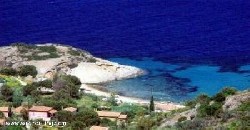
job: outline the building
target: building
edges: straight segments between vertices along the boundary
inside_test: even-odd
[[[66,107],[68,108],[64,108],[63,110],[68,111],[74,113],[78,112],[77,111],[77,108],[71,107]]]
[[[101,118],[105,118],[109,119],[113,121],[127,121],[127,115],[124,115],[120,113],[122,112],[118,112],[104,111],[97,111],[99,117]]]
[[[109,130],[109,128],[107,127],[96,126],[92,126],[91,128],[90,126],[90,130]]]
[[[20,107],[15,108],[13,112],[18,115],[20,115],[22,110],[28,110],[28,108],[23,106],[18,106]]]
[[[9,107],[0,107],[0,112],[2,112],[7,119],[9,116],[8,112],[9,114]]]
[[[6,119],[2,118],[0,120],[0,126],[4,126],[6,121]]]
[[[51,107],[43,106],[33,106],[28,110],[29,120],[43,119],[41,120],[46,121],[50,121],[52,117],[54,117],[56,112],[58,112]]]

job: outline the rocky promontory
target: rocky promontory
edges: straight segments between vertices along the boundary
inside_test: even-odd
[[[116,80],[135,77],[143,74],[145,72],[138,68],[130,66],[122,65],[99,58],[92,56],[89,52],[69,46],[47,43],[49,44],[42,44],[32,45],[20,43],[16,43],[9,46],[0,47],[0,67],[11,67],[17,70],[20,66],[27,65],[33,65],[37,68],[38,74],[36,78],[53,78],[54,75],[58,73],[62,73],[76,76],[80,79],[82,83],[101,83]]]

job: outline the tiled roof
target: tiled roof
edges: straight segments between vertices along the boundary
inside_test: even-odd
[[[106,111],[97,111],[99,117],[113,117],[117,118],[122,114],[120,112],[116,112]]]
[[[69,107],[62,110],[73,112],[76,112],[77,110],[78,109],[73,107]]]
[[[127,115],[121,115],[117,118],[122,119],[127,119]]]
[[[28,109],[22,106],[20,106],[14,109],[15,114],[16,113],[21,113],[21,112],[24,108],[26,110]]]
[[[53,114],[57,112],[58,111],[53,109],[49,111],[49,113]]]
[[[109,130],[109,128],[107,127],[95,126],[93,126],[89,129],[92,130]]]
[[[0,111],[3,112],[8,112],[8,107],[0,107]]]
[[[32,106],[29,110],[29,111],[33,111],[44,112],[48,112],[53,109],[52,107],[42,106]]]

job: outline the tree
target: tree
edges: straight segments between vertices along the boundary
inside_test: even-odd
[[[63,78],[66,82],[71,83],[75,85],[81,85],[81,81],[79,80],[80,79],[75,76],[68,75],[64,75]]]
[[[226,98],[224,94],[220,92],[216,94],[213,98],[216,102],[224,102]]]
[[[1,94],[5,101],[12,101],[13,94],[13,90],[8,86],[7,85],[3,85],[0,90]]]
[[[72,129],[75,130],[84,130],[82,129],[87,127],[84,122],[80,121],[73,121],[71,124]]]
[[[0,70],[0,74],[12,76],[14,76],[18,73],[17,72],[15,69],[11,68],[4,68]]]
[[[59,111],[56,113],[56,117],[58,121],[63,122],[72,122],[73,121],[73,117],[72,112],[61,110],[63,111]]]
[[[70,95],[66,90],[62,89],[63,90],[56,91],[53,93],[52,98],[56,100],[70,100],[71,99]]]
[[[75,85],[71,83],[68,83],[63,89],[71,96],[69,97],[75,98],[79,98],[80,96],[79,90],[80,86]]]
[[[37,90],[37,88],[36,84],[29,84],[23,87],[23,95],[26,96],[31,95],[31,92]]]
[[[208,104],[210,101],[210,97],[209,96],[205,94],[203,94],[199,95],[196,99],[196,102],[202,104]]]
[[[31,65],[25,65],[19,68],[20,70],[19,69],[18,74],[21,76],[25,76],[25,77],[29,75],[33,76],[33,78],[34,76],[35,78],[38,73],[35,66]]]
[[[20,106],[23,100],[23,93],[21,89],[17,88],[14,90],[13,97],[13,106],[16,107]]]
[[[5,117],[3,112],[0,111],[0,118],[4,118]]]
[[[28,111],[27,110],[23,108],[20,112],[23,119],[24,120],[28,120]]]
[[[104,118],[100,120],[101,127],[102,126],[116,126],[117,125],[115,121],[111,121],[111,120],[107,118]]]
[[[107,102],[108,102],[113,106],[118,106],[117,101],[115,97],[115,94],[113,93],[110,94],[112,95],[108,98]]]
[[[137,123],[137,129],[140,130],[150,130],[152,128],[154,123],[153,124],[153,120],[149,117],[140,117]]]
[[[155,110],[154,101],[154,100],[153,96],[151,96],[149,109],[150,111],[151,112]]]
[[[38,85],[42,87],[51,88],[52,88],[52,81],[50,80],[46,80],[38,82]]]
[[[209,116],[219,116],[217,115],[221,112],[222,106],[220,103],[216,102],[210,105],[208,104],[201,104],[199,108],[198,109],[198,116],[202,117]]]
[[[90,109],[85,109],[77,113],[75,117],[75,121],[79,121],[84,122],[85,126],[87,127],[95,125],[98,125],[100,123],[100,119],[95,111],[94,111]]]

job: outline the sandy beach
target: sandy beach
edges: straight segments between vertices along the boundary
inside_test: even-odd
[[[164,112],[169,111],[185,107],[185,106],[175,103],[169,102],[165,102],[167,101],[163,102],[155,101],[155,104],[156,110],[164,111],[166,111]],[[138,104],[143,105],[147,105],[149,104],[149,100],[146,100],[133,97],[128,97],[124,96],[116,95],[116,98],[119,102],[130,103]],[[105,92],[97,89],[93,87],[90,86],[92,85],[82,84],[81,88],[82,88],[83,90],[84,88],[86,93],[95,94],[93,95],[99,96],[110,97],[111,93],[109,92]]]

